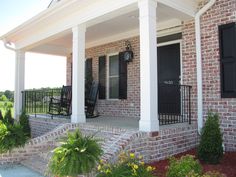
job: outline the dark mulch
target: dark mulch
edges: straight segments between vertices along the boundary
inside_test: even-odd
[[[217,171],[227,176],[228,177],[236,177],[236,152],[228,152],[224,154],[224,156],[221,161],[220,164],[214,165],[207,164],[203,162],[201,162],[202,166],[203,166],[204,172],[211,171]],[[162,161],[152,163],[150,165],[155,167],[156,168],[155,172],[158,176],[159,177],[165,177],[165,176],[167,169],[168,164],[169,166],[168,160],[160,160]],[[188,154],[196,156],[196,150],[191,150],[177,155],[174,157],[180,158],[180,157]]]

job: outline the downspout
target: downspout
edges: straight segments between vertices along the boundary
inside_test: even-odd
[[[202,83],[202,63],[201,44],[201,25],[200,20],[201,16],[215,4],[216,0],[210,0],[203,8],[199,10],[195,16],[195,28],[196,46],[196,55],[197,73],[197,101],[198,119],[198,132],[200,135],[201,130],[203,126],[203,102]]]

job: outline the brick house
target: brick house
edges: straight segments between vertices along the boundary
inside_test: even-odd
[[[86,73],[91,72],[94,80],[100,83],[98,100],[96,109],[101,116],[130,118],[135,120],[139,118],[139,131],[144,132],[149,132],[151,142],[156,135],[155,132],[159,132],[162,140],[178,133],[179,145],[184,138],[184,146],[177,146],[183,151],[188,145],[192,147],[197,143],[190,140],[197,138],[197,130],[200,131],[208,111],[217,112],[220,116],[221,127],[224,135],[224,143],[227,151],[236,151],[236,0],[119,0],[115,1],[105,0],[62,0],[30,20],[0,38],[4,41],[7,48],[10,48],[7,43],[14,43],[16,54],[15,109],[15,117],[18,117],[21,111],[22,103],[21,93],[24,89],[24,68],[25,52],[33,52],[57,55],[67,56],[67,85],[72,85],[73,97],[71,123],[85,123],[84,104],[84,80]],[[161,124],[191,122],[191,124],[180,130],[175,129],[171,131],[159,130]],[[127,55],[130,51],[134,52],[130,62],[125,61],[131,59]],[[173,124],[179,128],[182,124]],[[172,154],[177,152],[172,149]],[[151,157],[156,160],[159,157]]]

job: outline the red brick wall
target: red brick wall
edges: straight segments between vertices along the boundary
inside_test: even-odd
[[[202,49],[203,81],[203,88],[204,110],[204,114],[206,115],[209,109],[215,112],[218,112],[221,118],[221,125],[224,132],[224,139],[226,146],[226,150],[236,150],[236,98],[229,99],[221,98],[220,79],[220,62],[218,32],[218,26],[227,23],[236,22],[236,0],[217,0],[216,3],[207,13],[203,15],[201,20],[202,44]]]
[[[219,113],[221,120],[221,125],[223,132],[226,149],[228,151],[236,150],[236,99],[234,98],[231,99],[221,98],[220,81],[220,62],[218,32],[218,26],[224,24],[234,22],[236,21],[236,0],[217,0],[215,5],[202,16],[201,21],[202,54],[203,84],[203,99],[204,117],[205,119],[209,110]],[[196,121],[197,115],[197,93],[196,70],[195,33],[194,21],[184,22],[183,29],[183,41],[182,45],[183,65],[183,73],[184,83],[193,86],[192,93],[192,103],[193,117]]]
[[[127,100],[98,100],[97,105],[97,109],[100,115],[112,116],[116,116],[121,117],[119,116],[132,117],[139,117],[140,115],[140,76],[139,45],[139,37],[136,37],[128,39],[131,43],[134,53],[134,57],[133,61],[128,64],[128,81],[127,96],[128,96]],[[118,41],[99,46],[87,49],[86,52],[86,58],[92,58],[93,74],[94,80],[98,80],[98,57],[104,55],[108,55],[112,53],[118,53],[124,50],[125,48],[124,44],[125,40]],[[67,64],[67,84],[71,84],[71,57],[68,57]]]
[[[182,75],[183,84],[189,85],[192,86],[191,93],[191,99],[192,121],[196,121],[197,119],[197,84],[196,65],[196,59],[195,40],[195,24],[193,20],[192,21],[188,21],[183,24],[182,29]]]

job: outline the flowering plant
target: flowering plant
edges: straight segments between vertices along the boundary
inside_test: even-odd
[[[123,153],[121,154],[120,155],[118,161],[116,164],[107,164],[102,161],[100,163],[98,166],[98,173],[97,177],[154,177],[154,175],[152,173],[155,168],[145,165],[146,164],[142,161],[143,159],[141,156],[137,158],[134,153],[126,154],[128,153]]]

